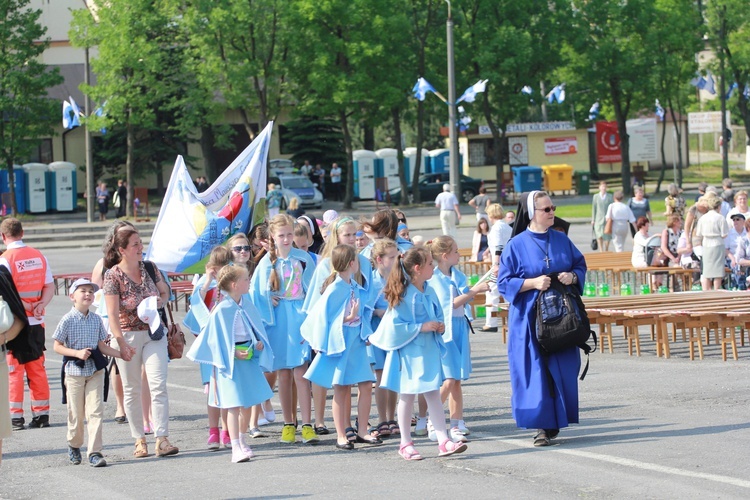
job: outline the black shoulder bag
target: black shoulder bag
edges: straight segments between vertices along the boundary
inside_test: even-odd
[[[536,304],[536,333],[538,342],[544,353],[551,354],[577,346],[587,355],[586,365],[579,379],[584,380],[589,364],[588,356],[591,351],[595,351],[597,346],[597,338],[595,333],[590,327],[590,323],[584,305],[577,287],[573,285],[564,285],[559,281],[557,272],[550,275],[551,283],[548,289],[539,293]],[[594,340],[594,348],[587,344],[588,339],[593,336]]]

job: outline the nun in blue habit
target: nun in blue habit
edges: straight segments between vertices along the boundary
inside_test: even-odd
[[[353,278],[349,284],[338,275],[333,283],[329,285],[316,303],[314,309],[310,310],[301,328],[301,335],[310,345],[312,349],[318,352],[304,376],[308,380],[322,387],[331,388],[335,385],[354,385],[368,381],[376,381],[370,365],[365,342],[371,331],[361,316],[353,321],[345,324],[345,318],[349,315],[354,301],[358,301],[362,312],[361,301],[366,295]]]
[[[273,367],[273,353],[260,316],[246,295],[239,304],[230,298],[221,301],[212,311],[207,324],[187,353],[187,358],[198,363],[212,367],[209,390],[208,404],[219,408],[250,407],[263,402],[273,397],[273,392],[269,386],[263,373]],[[252,358],[245,360],[235,359],[235,350],[237,342],[243,340],[242,344],[254,349]],[[263,350],[254,350],[258,341],[263,342]]]
[[[498,276],[498,291],[510,303],[509,312],[508,361],[512,388],[511,405],[513,415],[519,427],[539,430],[534,438],[534,446],[548,446],[560,429],[579,422],[578,377],[581,362],[578,346],[553,354],[542,353],[536,337],[536,301],[540,290],[548,287],[548,274],[557,273],[564,284],[575,284],[581,292],[587,270],[584,257],[565,233],[554,229],[559,225],[551,199],[545,192],[533,191],[519,205],[513,236],[503,251]]]

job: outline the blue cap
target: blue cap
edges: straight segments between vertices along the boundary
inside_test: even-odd
[[[397,232],[399,232],[405,229],[408,229],[407,225],[402,223],[401,223],[398,225]]]
[[[364,232],[361,230],[360,230],[355,233],[355,236],[359,238],[359,237],[363,237],[364,236]]]

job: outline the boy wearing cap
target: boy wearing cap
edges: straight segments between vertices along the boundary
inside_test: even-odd
[[[88,461],[92,467],[102,467],[107,465],[101,453],[102,445],[103,389],[106,363],[104,356],[120,357],[120,353],[106,344],[107,333],[99,316],[89,312],[95,293],[100,288],[88,279],[82,278],[75,281],[70,289],[70,297],[74,304],[72,309],[61,320],[53,336],[55,352],[64,356],[64,367],[68,414],[68,453],[70,462],[76,466],[82,461],[80,449],[84,440],[83,432],[84,420],[88,422]]]

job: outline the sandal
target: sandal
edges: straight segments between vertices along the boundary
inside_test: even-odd
[[[347,439],[350,443],[352,443],[356,441],[357,433],[354,428],[348,426],[345,430],[345,435]]]
[[[549,439],[551,440],[556,438],[559,434],[560,430],[558,429],[545,429]]]
[[[468,448],[466,444],[462,442],[455,442],[449,439],[448,439],[439,444],[439,457],[448,456],[454,454],[458,454],[463,452]]]
[[[395,421],[390,421],[388,422],[390,434],[393,435],[400,435],[400,429],[398,423]]]
[[[423,458],[419,452],[416,449],[413,442],[409,442],[399,447],[399,455],[403,458],[408,461],[413,461],[422,460]]]
[[[389,423],[384,421],[378,424],[377,429],[378,437],[387,437],[391,435],[392,433],[390,429]]]
[[[134,453],[133,454],[135,458],[143,458],[148,456],[148,451],[146,441],[144,438],[136,440]]]
[[[179,449],[171,444],[166,437],[158,437],[156,443],[156,456],[161,457],[175,455],[179,452]]]
[[[535,447],[539,447],[550,446],[550,441],[546,431],[541,429],[534,437],[534,441],[533,443]]]
[[[315,425],[314,429],[317,435],[328,435],[330,432],[328,428],[323,424],[324,425]]]
[[[361,444],[375,445],[379,445],[383,444],[383,441],[377,437],[369,436],[364,437],[357,435],[355,439],[355,442]]]

